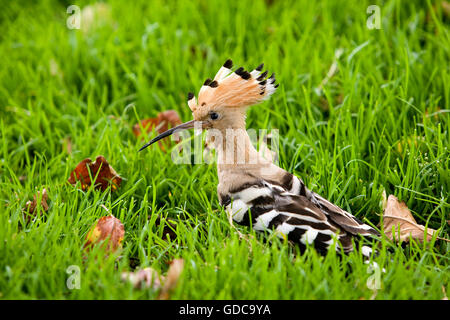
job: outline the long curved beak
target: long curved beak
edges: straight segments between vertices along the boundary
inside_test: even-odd
[[[190,121],[182,124],[168,130],[162,133],[156,137],[139,149],[139,152],[156,142],[171,135],[177,131],[182,130],[194,128],[194,126],[196,122],[194,119]]]

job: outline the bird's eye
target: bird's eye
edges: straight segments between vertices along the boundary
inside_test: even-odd
[[[216,112],[212,112],[211,114],[210,112],[210,117],[212,120],[216,120],[220,117],[219,116]]]

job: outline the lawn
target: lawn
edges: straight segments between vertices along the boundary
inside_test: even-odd
[[[441,299],[450,293],[450,243],[440,240],[399,245],[382,237],[378,256],[373,259],[387,271],[378,273],[369,268],[358,250],[342,258],[333,253],[321,257],[312,247],[303,252],[270,234],[259,234],[247,227],[231,226],[216,197],[217,175],[215,164],[177,164],[156,145],[138,153],[138,149],[156,133],[149,133],[144,140],[133,135],[133,125],[164,110],[175,109],[184,122],[193,118],[185,99],[190,91],[197,93],[206,78],[212,77],[228,57],[249,71],[264,61],[266,68],[276,73],[280,87],[271,99],[248,110],[247,128],[280,130],[279,165],[302,178],[307,186],[373,226],[382,228],[382,191],[404,200],[419,224],[438,230],[438,236],[449,239],[450,147],[450,21],[448,1],[375,1],[380,9],[380,28],[368,28],[370,1],[205,1],[114,1],[100,5],[86,1],[3,1],[0,12],[0,240],[0,299],[157,299],[159,290],[137,289],[121,279],[121,273],[150,266],[165,275],[172,259],[184,258],[185,266],[170,299]],[[84,189],[67,183],[70,173],[85,157],[93,159],[102,154],[124,180],[117,190]],[[106,256],[101,247],[86,253],[85,237],[98,219],[111,214],[122,221],[125,231],[122,249]],[[31,222],[24,218],[23,207],[42,188],[48,189],[48,212],[39,206]],[[75,3],[82,11],[79,29],[69,29],[67,7]],[[80,268],[80,289],[70,289],[66,284],[70,265]],[[165,237],[167,217],[175,222],[172,237]],[[379,289],[366,285],[370,277],[377,277]],[[97,12],[91,20],[88,12]]]

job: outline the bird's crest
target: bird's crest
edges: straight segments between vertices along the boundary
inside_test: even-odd
[[[226,107],[235,108],[246,107],[263,101],[269,98],[275,91],[278,86],[275,82],[276,80],[274,74],[267,78],[268,72],[266,71],[262,72],[263,63],[250,72],[241,67],[232,72],[232,60],[227,60],[217,73],[212,81],[209,77],[204,83],[199,92],[197,101],[193,93],[188,93],[188,104],[193,113],[204,108],[221,107]]]

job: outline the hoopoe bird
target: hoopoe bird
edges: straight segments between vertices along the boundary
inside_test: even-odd
[[[195,119],[170,129],[159,135],[143,146],[139,151],[179,130],[197,127],[216,133],[211,137],[217,154],[217,169],[219,182],[217,190],[220,203],[236,223],[252,227],[258,231],[275,231],[279,236],[299,245],[301,250],[311,244],[321,253],[326,253],[331,247],[340,252],[348,253],[354,249],[352,239],[358,240],[367,236],[379,236],[378,231],[306,187],[302,179],[279,167],[259,153],[252,144],[246,129],[246,111],[248,107],[268,99],[278,88],[274,73],[269,78],[267,71],[262,72],[263,64],[249,72],[241,67],[232,72],[232,60],[227,60],[214,77],[205,81],[199,92],[197,100],[193,93],[188,93],[188,105]],[[362,252],[364,256],[369,257],[371,253],[371,248],[363,245]]]

